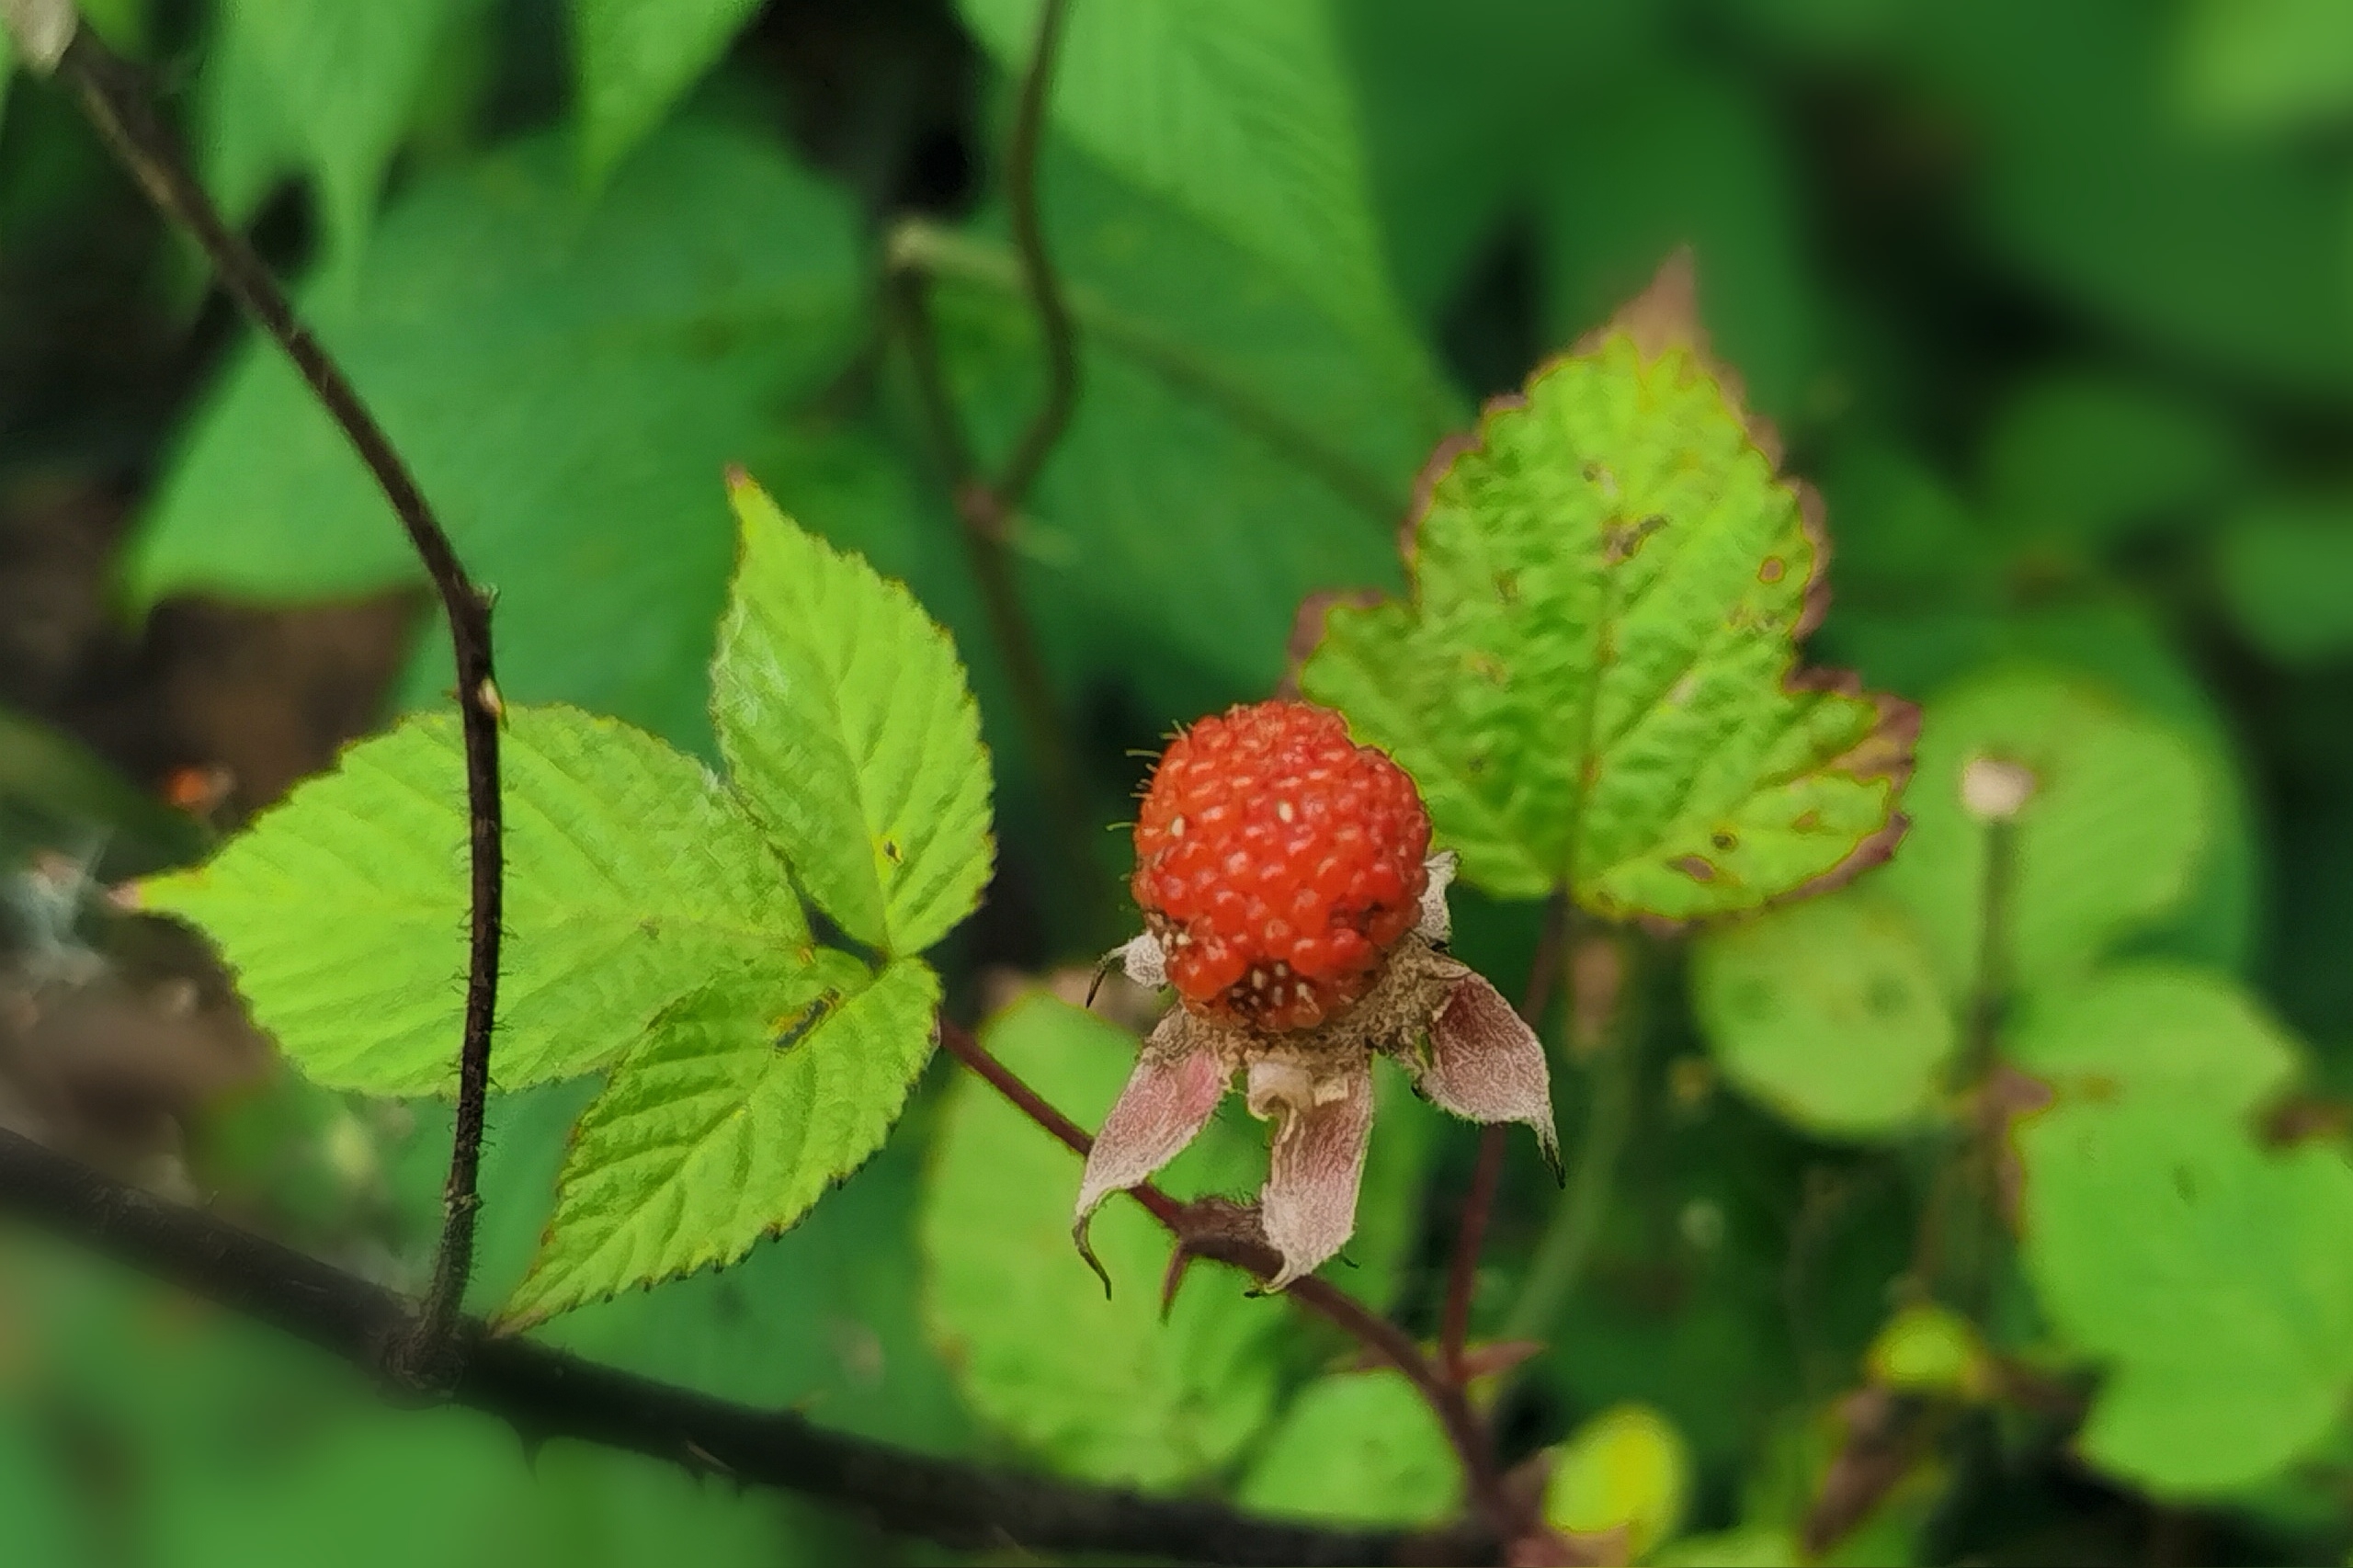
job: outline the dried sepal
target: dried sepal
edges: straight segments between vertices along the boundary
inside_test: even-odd
[[[1217,1037],[1180,1007],[1169,1011],[1146,1040],[1136,1065],[1088,1153],[1075,1207],[1073,1238],[1099,1275],[1104,1272],[1087,1246],[1086,1233],[1092,1213],[1110,1193],[1141,1185],[1182,1151],[1206,1124],[1224,1094],[1232,1072]]]
[[[1458,1116],[1483,1123],[1523,1122],[1535,1131],[1544,1156],[1558,1176],[1561,1165],[1549,1091],[1549,1070],[1542,1044],[1529,1026],[1494,985],[1473,971],[1456,979],[1431,1021],[1426,1054],[1405,1057],[1421,1092],[1434,1103]]]
[[[1248,1094],[1252,1113],[1274,1120],[1268,1179],[1262,1192],[1260,1220],[1267,1238],[1282,1257],[1281,1268],[1267,1283],[1268,1290],[1279,1290],[1307,1275],[1340,1250],[1352,1233],[1374,1108],[1370,1057],[1361,1055],[1336,1068],[1304,1069],[1294,1062],[1266,1059],[1250,1065]]]

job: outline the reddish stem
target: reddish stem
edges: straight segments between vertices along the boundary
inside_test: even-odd
[[[1519,1512],[1508,1493],[1490,1433],[1472,1411],[1459,1381],[1443,1375],[1408,1334],[1327,1282],[1313,1277],[1294,1281],[1284,1292],[1292,1301],[1327,1320],[1405,1376],[1431,1406],[1458,1452],[1474,1504],[1506,1540],[1517,1536]],[[943,1017],[937,1021],[940,1044],[1051,1135],[1082,1156],[1092,1149],[1094,1138],[1034,1091],[966,1030]],[[1146,1182],[1128,1193],[1183,1242],[1188,1237],[1188,1207]],[[1276,1272],[1276,1259],[1239,1256],[1222,1248],[1203,1253],[1265,1280]]]
[[[1483,1127],[1472,1178],[1462,1206],[1441,1317],[1439,1348],[1440,1361],[1456,1386],[1467,1385],[1470,1377],[1464,1357],[1476,1280],[1477,1267],[1506,1153],[1506,1128],[1501,1124]]]
[[[994,1087],[1041,1128],[1083,1157],[1092,1150],[1093,1137],[1033,1090],[965,1029],[943,1017],[938,1020],[938,1035],[943,1047]],[[1147,1182],[1131,1190],[1130,1195],[1173,1232],[1180,1228],[1184,1206]]]
[[[1504,1166],[1508,1129],[1501,1124],[1483,1128],[1472,1178],[1462,1207],[1441,1316],[1439,1360],[1456,1387],[1467,1384],[1470,1376],[1464,1356],[1479,1260]],[[1519,1012],[1531,1029],[1540,1029],[1560,967],[1567,926],[1567,902],[1557,893],[1548,904],[1545,921]]]

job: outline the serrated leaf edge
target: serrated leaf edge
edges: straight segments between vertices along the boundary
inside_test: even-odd
[[[1528,389],[1572,361],[1593,355],[1615,336],[1628,337],[1645,364],[1679,352],[1712,381],[1745,426],[1750,445],[1766,459],[1776,483],[1794,498],[1812,557],[1801,616],[1789,635],[1793,656],[1779,683],[1783,695],[1831,695],[1870,701],[1874,710],[1873,725],[1861,743],[1814,771],[1841,773],[1859,781],[1885,779],[1895,801],[1911,779],[1922,716],[1918,704],[1892,693],[1866,692],[1859,671],[1805,664],[1801,645],[1824,619],[1832,600],[1827,574],[1833,548],[1821,495],[1809,482],[1783,472],[1784,445],[1777,427],[1748,407],[1745,384],[1735,370],[1713,355],[1698,311],[1696,265],[1690,246],[1670,252],[1646,287],[1599,325],[1537,365],[1516,392],[1496,394],[1483,402],[1472,430],[1450,435],[1438,442],[1415,480],[1412,502],[1399,527],[1399,551],[1409,579],[1404,601],[1418,614],[1418,537],[1438,483],[1461,459],[1485,451],[1491,424],[1530,406]],[[1828,869],[1749,910],[1678,919],[1643,913],[1634,923],[1666,937],[1703,925],[1752,917],[1765,911],[1836,890],[1891,858],[1910,824],[1901,809],[1891,809],[1887,822]],[[1298,697],[1303,667],[1324,640],[1328,615],[1335,608],[1372,608],[1396,601],[1374,590],[1330,590],[1309,595],[1301,604],[1286,645],[1287,666],[1276,687],[1280,696]]]
[[[535,1301],[528,1295],[530,1285],[540,1278],[561,1212],[563,1182],[580,1138],[585,1110],[567,1130],[563,1165],[558,1169],[557,1207],[543,1228],[524,1278],[509,1292],[508,1304],[489,1317],[488,1327],[498,1337],[522,1333],[584,1307],[617,1299],[627,1290],[649,1291],[657,1286],[733,1267],[761,1243],[779,1236],[800,1224],[824,1199],[856,1174],[881,1148],[881,1141],[852,1166],[830,1177],[803,1208],[789,1220],[767,1225],[733,1252],[722,1248],[676,1272],[638,1280],[610,1292],[551,1293]],[[939,989],[937,976],[918,956],[899,956],[869,971],[865,982],[852,995],[863,995],[879,985],[891,969],[903,964],[929,976],[935,999]],[[921,1066],[900,1086],[898,1096],[887,1112],[884,1141],[903,1112],[923,1071]],[[929,1027],[929,1048],[938,1049],[938,1027],[936,1010]],[[647,1026],[647,1036],[660,1021],[658,1017]],[[529,1304],[517,1311],[514,1302],[529,1301]],[[682,996],[670,1006],[675,1006],[688,999]]]

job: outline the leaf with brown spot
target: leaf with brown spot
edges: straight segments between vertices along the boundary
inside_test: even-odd
[[[1443,443],[1425,474],[1404,551],[1414,585],[1405,600],[1311,602],[1293,640],[1303,694],[1343,710],[1360,739],[1386,747],[1419,781],[1443,842],[1461,852],[1464,876],[1504,896],[1540,897],[1564,886],[1585,907],[1611,917],[1681,920],[1740,911],[1836,880],[1886,857],[1902,829],[1895,801],[1909,770],[1917,712],[1898,699],[1864,695],[1851,676],[1801,667],[1797,646],[1826,609],[1826,542],[1812,491],[1777,472],[1779,438],[1744,409],[1737,380],[1710,358],[1696,316],[1689,256],[1679,253],[1614,321],[1533,374],[1521,395],[1489,404],[1473,437]]]

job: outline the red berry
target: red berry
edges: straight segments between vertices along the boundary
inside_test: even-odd
[[[1382,752],[1353,744],[1338,713],[1308,703],[1279,700],[1237,707],[1198,722],[1170,744],[1154,769],[1135,829],[1137,861],[1131,889],[1165,953],[1169,980],[1190,1010],[1220,1021],[1268,1031],[1311,1028],[1361,997],[1389,950],[1417,923],[1430,824],[1413,780]]]

